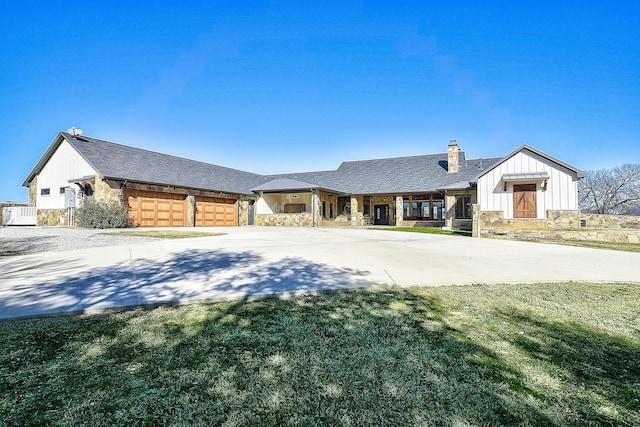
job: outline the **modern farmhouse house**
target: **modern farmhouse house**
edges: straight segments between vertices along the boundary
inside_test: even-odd
[[[23,183],[29,190],[29,205],[37,207],[39,224],[68,224],[73,210],[89,199],[127,204],[133,224],[143,227],[183,227],[252,225],[305,226],[424,225],[471,229],[473,221],[484,215],[503,220],[546,220],[551,213],[577,212],[577,181],[585,175],[582,171],[532,147],[523,145],[504,157],[468,159],[455,140],[450,141],[445,153],[344,162],[335,170],[272,175],[262,175],[132,147],[85,136],[73,131],[59,132]]]

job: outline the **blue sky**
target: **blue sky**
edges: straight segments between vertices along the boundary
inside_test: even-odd
[[[94,137],[260,173],[334,169],[341,161],[444,152],[449,139],[456,139],[469,158],[503,156],[524,142],[587,171],[640,161],[640,1],[460,2],[354,2],[346,1],[207,2],[97,2],[5,1],[0,6],[0,128],[3,134],[0,156],[0,201],[26,201],[29,193],[20,185],[58,132],[74,126]]]

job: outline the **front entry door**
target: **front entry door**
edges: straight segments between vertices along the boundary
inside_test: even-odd
[[[389,205],[374,205],[374,225],[389,225]]]
[[[521,185],[514,185],[513,189],[514,211],[514,218],[537,218],[536,189],[536,184],[523,184]]]

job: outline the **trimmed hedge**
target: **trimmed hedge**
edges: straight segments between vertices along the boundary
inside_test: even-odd
[[[75,218],[76,225],[83,228],[97,228],[101,229],[110,228],[124,228],[129,227],[131,223],[127,207],[116,202],[106,203],[102,201],[85,201],[82,207],[76,209]]]

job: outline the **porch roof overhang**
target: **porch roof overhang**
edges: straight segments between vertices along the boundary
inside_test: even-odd
[[[272,180],[250,190],[255,193],[261,192],[266,193],[291,192],[303,192],[315,190],[322,190],[338,194],[343,194],[343,192],[323,187],[316,184],[313,184],[286,178],[281,179],[276,179]]]
[[[469,190],[476,187],[477,182],[462,181],[460,182],[459,182],[443,186],[438,188],[438,190],[442,191],[453,190]]]
[[[503,174],[502,179],[505,182],[523,182],[527,181],[531,182],[548,180],[550,177],[549,172],[544,172],[528,173],[519,173]]]
[[[95,176],[93,175],[89,175],[83,177],[70,179],[66,182],[73,184],[85,183],[89,181],[93,181],[95,180]]]
[[[504,185],[503,191],[507,191],[507,184],[510,182],[530,182],[544,182],[543,189],[546,190],[546,184],[550,177],[549,173],[545,171],[542,172],[515,173],[507,174],[503,174],[502,178]]]

